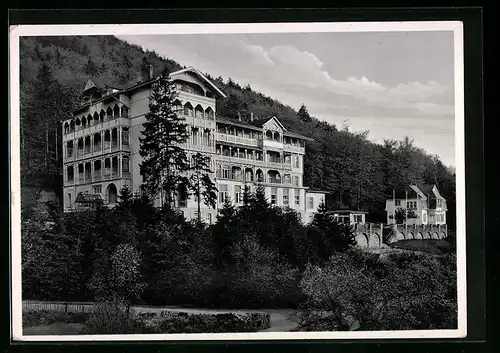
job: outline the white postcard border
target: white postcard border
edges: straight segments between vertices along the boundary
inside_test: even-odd
[[[295,23],[179,24],[146,24],[66,25],[27,25],[11,26],[9,39],[10,105],[10,163],[11,189],[11,223],[12,309],[11,316],[13,341],[163,341],[210,340],[293,340],[316,339],[397,339],[463,338],[467,335],[466,278],[465,196],[465,151],[463,25],[460,21],[413,21],[411,22],[369,22]],[[220,34],[225,33],[270,33],[341,32],[400,32],[403,31],[454,31],[455,107],[455,152],[456,160],[457,278],[458,328],[454,330],[363,331],[355,332],[281,332],[185,334],[143,334],[121,335],[35,335],[23,336],[22,331],[21,260],[20,175],[19,120],[20,116],[19,65],[19,37],[24,36],[110,35]]]

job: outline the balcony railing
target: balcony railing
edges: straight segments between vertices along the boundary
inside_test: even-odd
[[[304,147],[296,146],[288,144],[284,144],[283,147],[285,151],[295,152],[300,153],[305,153],[305,149]]]
[[[255,147],[259,147],[259,140],[257,139],[250,138],[233,135],[221,133],[216,133],[216,141],[228,142],[233,143],[251,146]]]

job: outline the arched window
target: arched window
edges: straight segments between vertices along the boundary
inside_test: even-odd
[[[106,111],[105,113],[104,109],[101,109],[99,119],[99,123],[100,123],[104,122],[106,115]]]
[[[110,205],[114,205],[117,201],[117,189],[115,185],[113,183],[108,186],[107,191],[108,202]]]
[[[69,124],[66,122],[64,125],[64,134],[70,133],[69,132]]]
[[[82,117],[81,122],[82,129],[83,128],[85,128],[87,124],[86,123],[87,121],[85,117]]]
[[[242,180],[241,169],[241,168],[237,166],[233,166],[232,168],[231,179],[235,180],[240,181]]]
[[[95,125],[99,123],[99,121],[100,117],[98,112],[95,112],[93,118],[93,125]]]
[[[267,174],[268,176],[268,182],[273,183],[281,183],[281,177],[279,172],[275,170],[269,170]]]
[[[266,137],[266,139],[272,140],[273,138],[273,133],[269,130],[267,130],[265,135]]]
[[[70,125],[70,132],[74,132],[75,130],[75,121],[73,120],[71,120]]]
[[[78,117],[75,122],[76,130],[79,130],[81,127],[81,121]]]
[[[195,109],[195,117],[199,118],[203,118],[204,116],[204,111],[202,107],[200,106],[202,105],[197,105]]]
[[[68,158],[73,156],[73,141],[68,141],[66,144],[66,157]]]
[[[111,120],[113,117],[113,111],[111,107],[108,107],[106,113],[106,118],[107,120]]]
[[[189,116],[193,116],[193,108],[191,104],[192,103],[187,102],[184,106],[184,115]]]
[[[257,169],[256,174],[256,178],[257,182],[264,182],[264,175],[262,171],[263,170]]]
[[[93,147],[94,151],[100,151],[102,148],[101,134],[99,133],[95,133],[93,138],[94,142],[94,146]]]
[[[210,119],[208,120],[213,120],[215,116],[213,109],[210,107],[208,107],[205,111],[205,118]]]
[[[84,140],[84,153],[90,153],[91,151],[91,140],[90,136],[86,136]]]
[[[116,103],[113,110],[113,116],[114,118],[118,118],[120,115],[120,108]]]
[[[275,132],[274,135],[274,140],[276,141],[280,141],[280,136],[279,132]]]

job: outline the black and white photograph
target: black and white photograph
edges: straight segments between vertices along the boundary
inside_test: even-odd
[[[12,250],[12,314],[14,339],[23,341],[134,340],[236,340],[368,338],[457,338],[466,336],[464,114],[462,22],[279,23],[114,25],[22,25],[10,27]]]

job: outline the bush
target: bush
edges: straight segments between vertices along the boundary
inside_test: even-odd
[[[246,332],[255,332],[270,327],[270,315],[266,313],[241,313],[197,314],[177,313],[164,311],[160,313],[146,313],[138,314],[138,320],[142,333],[201,333]]]
[[[117,301],[113,302],[109,301],[95,304],[90,314],[88,319],[85,323],[85,334],[135,334],[140,328],[137,322],[135,313],[126,305]]]
[[[300,286],[309,299],[301,306],[300,313],[302,318],[299,330],[346,330],[356,322],[362,330],[455,329],[457,322],[456,283],[456,270],[454,264],[454,256],[438,257],[424,253],[416,254],[410,253],[392,254],[378,258],[376,266],[370,265],[371,260],[354,252],[335,254],[325,266],[309,266],[305,272]]]
[[[22,316],[23,327],[29,327],[45,325],[49,325],[55,323],[83,323],[88,319],[89,315],[86,313],[67,313],[59,311],[53,310],[44,310],[36,311],[23,311]]]

